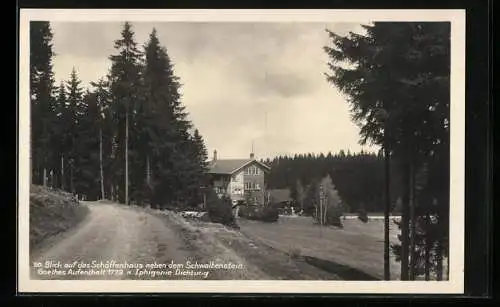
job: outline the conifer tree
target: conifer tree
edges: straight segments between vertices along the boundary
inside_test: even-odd
[[[144,113],[144,124],[141,129],[143,135],[145,170],[145,186],[151,191],[154,204],[174,202],[186,203],[197,194],[202,176],[205,170],[207,155],[200,132],[195,129],[193,134],[189,133],[193,128],[187,117],[187,113],[181,101],[179,78],[175,75],[172,63],[166,49],[160,45],[156,31],[154,28],[145,47],[144,84],[143,89],[145,98]]]
[[[116,40],[114,44],[117,54],[110,56],[111,64],[111,70],[109,75],[110,81],[110,88],[114,120],[117,126],[116,135],[114,139],[116,143],[116,161],[113,171],[118,176],[115,186],[119,187],[119,200],[124,203],[129,204],[129,191],[130,187],[129,172],[129,161],[130,139],[135,139],[137,135],[129,135],[135,131],[130,131],[134,124],[136,111],[142,101],[139,96],[140,92],[141,76],[141,55],[134,38],[134,34],[130,22],[125,22],[120,39]],[[140,174],[133,174],[137,178]]]
[[[411,22],[399,23],[379,22],[364,27],[366,34],[349,33],[346,37],[329,32],[333,47],[324,47],[331,60],[329,67],[332,73],[327,76],[327,80],[336,86],[348,97],[354,121],[360,126],[361,143],[369,142],[384,146],[388,154],[398,160],[403,186],[402,200],[401,243],[401,280],[414,279],[413,264],[408,261],[414,258],[415,248],[414,243],[416,219],[416,197],[414,179],[417,171],[441,143],[445,143],[448,133],[446,125],[449,106],[449,23],[415,23]],[[447,203],[442,202],[441,222],[447,225]],[[376,115],[382,111],[387,114],[383,121]],[[387,254],[385,264],[388,268]],[[386,235],[386,247],[389,242]],[[447,236],[443,233],[442,238]]]
[[[79,123],[79,118],[82,114],[83,110],[82,108],[83,100],[83,90],[81,86],[81,82],[78,77],[75,69],[73,68],[69,79],[66,83],[68,95],[67,98],[67,103],[68,109],[66,121],[67,125],[66,129],[68,134],[67,147],[68,150],[67,155],[69,178],[69,184],[68,188],[71,193],[76,193],[75,179],[78,160],[78,144],[77,146],[79,129],[78,125]]]
[[[68,185],[64,170],[65,164],[67,168],[68,139],[68,132],[67,127],[69,126],[68,122],[69,116],[69,109],[67,104],[66,87],[65,83],[62,80],[57,89],[56,106],[55,111],[57,120],[54,124],[56,133],[54,133],[54,139],[56,140],[53,149],[56,151],[55,172],[57,179],[57,183],[55,186],[64,190]]]
[[[109,137],[112,133],[109,113],[110,107],[110,101],[109,84],[102,77],[96,82],[91,82],[96,101],[98,113],[95,120],[99,131],[99,167],[100,189],[100,195],[101,199],[106,199],[106,188],[107,186],[104,173],[109,174],[108,170],[105,173],[105,165],[109,165],[109,156],[104,152],[109,153]]]
[[[30,88],[31,110],[31,158],[32,182],[36,184],[46,184],[47,176],[49,172],[53,169],[54,154],[51,149],[54,124],[55,121],[54,80],[52,68],[52,59],[54,55],[52,42],[53,36],[49,22],[41,21],[32,21],[30,24]]]

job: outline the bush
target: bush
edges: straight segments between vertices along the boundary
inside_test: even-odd
[[[358,211],[358,219],[364,223],[367,223],[368,221],[368,217],[367,212],[363,209],[362,209]]]
[[[261,211],[260,215],[261,221],[268,222],[275,222],[277,221],[279,217],[279,213],[277,209],[272,207],[264,207]]]
[[[332,210],[331,214],[327,212],[326,220],[326,224],[329,225],[340,228],[343,228],[343,224],[341,219],[342,215],[343,214],[338,214],[338,212],[334,212],[337,210]]]
[[[279,219],[279,214],[278,209],[270,206],[268,207],[253,205],[245,205],[240,207],[239,214],[240,217],[250,220],[256,220],[266,222],[275,222]]]
[[[241,205],[239,211],[239,217],[251,220],[255,220],[256,219],[257,211],[257,206],[253,205]]]
[[[235,221],[232,210],[232,205],[231,201],[228,197],[224,197],[220,200],[214,191],[210,190],[208,193],[206,207],[207,211],[210,221],[233,227],[238,228]]]

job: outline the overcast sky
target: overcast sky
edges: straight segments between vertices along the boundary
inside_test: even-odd
[[[360,24],[279,23],[132,23],[136,40],[141,46],[146,42],[151,31],[155,26],[161,44],[165,46],[175,66],[175,74],[181,78],[183,102],[195,127],[199,129],[205,140],[209,155],[217,148],[219,158],[243,158],[249,156],[253,141],[255,154],[259,158],[271,157],[282,154],[336,152],[342,150],[360,151],[358,128],[351,122],[348,110],[349,106],[338,90],[326,82],[324,75],[327,70],[327,56],[321,48],[329,43],[325,28],[344,35],[349,31],[360,31]],[[57,82],[68,79],[71,69],[75,67],[84,84],[106,75],[110,66],[109,55],[114,54],[113,41],[119,39],[122,23],[51,23],[54,34],[54,69]],[[364,150],[375,150],[365,146]]]

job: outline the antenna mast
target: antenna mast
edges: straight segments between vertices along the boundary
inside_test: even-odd
[[[268,149],[268,143],[267,126],[267,110],[265,110],[265,114],[264,131],[264,150],[267,151]]]

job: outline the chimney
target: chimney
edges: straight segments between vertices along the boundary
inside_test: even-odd
[[[213,161],[216,161],[217,159],[217,150],[214,150],[213,155]]]
[[[250,153],[250,159],[254,159],[254,153],[252,153],[254,152]]]

